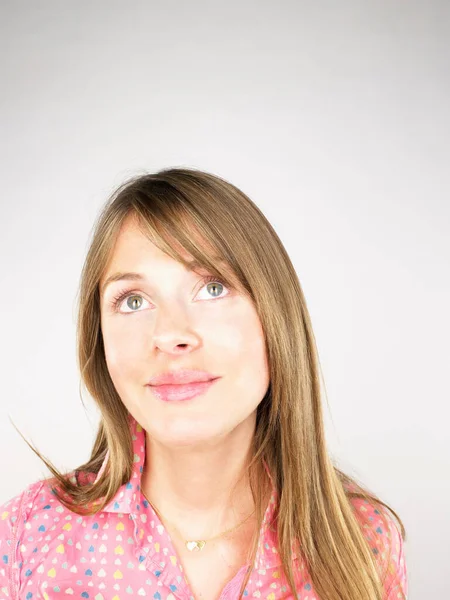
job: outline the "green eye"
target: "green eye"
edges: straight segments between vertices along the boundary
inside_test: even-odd
[[[213,296],[217,296],[220,295],[221,291],[222,289],[223,291],[223,285],[219,282],[211,282],[213,283],[208,283],[207,286],[208,290],[211,291],[211,289],[215,289],[217,291],[213,292]],[[217,290],[217,289],[219,289],[218,293]]]
[[[206,288],[208,290],[209,298],[214,297],[221,297],[221,293],[223,296],[223,290],[226,289],[223,281],[214,276],[207,276],[203,281],[204,286],[200,289]]]
[[[138,295],[129,295],[127,299],[127,307],[131,309],[133,309],[140,308],[140,307],[142,304],[142,297]],[[137,299],[140,299],[139,304],[139,306],[136,306]],[[131,303],[130,301],[131,299]]]

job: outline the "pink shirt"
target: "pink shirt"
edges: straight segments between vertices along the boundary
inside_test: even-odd
[[[121,600],[143,597],[153,600],[194,600],[169,534],[140,491],[140,481],[145,458],[145,432],[131,416],[130,423],[133,438],[134,466],[131,479],[119,489],[116,495],[103,511],[91,516],[80,516],[68,510],[58,501],[45,483],[39,480],[0,507],[0,599],[30,600],[66,598],[100,600]],[[271,525],[277,495],[274,487],[272,497],[267,507],[260,533],[257,555],[244,596],[266,600],[293,599],[280,570],[281,563],[277,549],[275,529]],[[392,537],[393,551],[386,588],[385,600],[397,600],[407,597],[407,576],[402,539],[393,518],[389,516],[389,528],[386,532],[377,510],[365,500],[352,500],[357,514],[364,518],[366,535],[375,553],[385,553]],[[296,586],[301,600],[318,600],[307,572],[298,557],[294,555]],[[220,600],[236,600],[248,566],[243,566],[237,574],[226,584],[220,596]],[[102,472],[108,460],[107,456],[102,467]]]

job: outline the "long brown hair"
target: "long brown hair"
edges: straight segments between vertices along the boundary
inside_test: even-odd
[[[121,486],[129,480],[132,470],[132,439],[127,423],[128,413],[111,380],[106,364],[101,327],[99,283],[110,257],[121,226],[130,215],[137,219],[142,229],[159,248],[187,266],[185,259],[175,249],[174,240],[208,271],[230,285],[229,275],[212,256],[224,259],[242,288],[250,296],[259,315],[265,335],[270,375],[269,390],[257,409],[257,419],[248,474],[255,502],[258,524],[262,522],[267,486],[261,465],[266,461],[278,492],[277,523],[279,550],[285,575],[297,600],[292,562],[292,547],[300,539],[301,555],[315,589],[322,600],[382,600],[387,565],[373,552],[355,515],[351,499],[361,498],[389,510],[400,524],[402,539],[406,537],[404,525],[395,511],[355,480],[338,469],[328,453],[325,440],[320,381],[321,372],[314,334],[304,295],[292,263],[280,239],[261,211],[241,190],[218,176],[189,168],[173,168],[134,177],[121,185],[106,202],[96,222],[80,280],[77,338],[78,361],[82,382],[100,409],[101,419],[90,459],[74,473],[97,473],[109,452],[108,467],[95,483],[82,484],[78,478],[63,473],[29,444],[50,470],[61,489],[54,488],[54,493],[67,508],[79,514],[95,514],[108,504]],[[255,537],[252,552],[254,558],[258,545]],[[249,577],[249,571],[241,589],[241,597]],[[192,225],[201,238],[192,235]]]

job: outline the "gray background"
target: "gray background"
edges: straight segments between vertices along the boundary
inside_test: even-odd
[[[341,466],[369,486],[401,514],[407,529],[406,552],[412,600],[449,597],[448,567],[450,528],[448,509],[450,461],[449,442],[449,207],[450,3],[429,1],[339,2],[77,2],[1,2],[1,264],[0,295],[1,361],[0,434],[1,478],[0,502],[48,472],[13,428],[10,419],[60,468],[72,469],[88,458],[98,417],[90,399],[80,400],[75,351],[76,291],[91,228],[100,207],[114,187],[130,175],[170,166],[189,166],[216,172],[241,187],[264,211],[289,251],[304,289],[317,339],[328,395],[324,405],[330,451]]]

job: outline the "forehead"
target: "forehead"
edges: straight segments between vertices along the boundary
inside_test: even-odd
[[[219,250],[208,240],[204,240],[195,227],[186,227],[187,245],[193,240],[194,252],[193,256],[183,248],[179,241],[165,231],[163,236],[164,242],[168,245],[169,251],[163,245],[164,250],[158,247],[160,236],[156,236],[156,244],[149,237],[154,229],[145,230],[140,223],[136,223],[133,219],[128,218],[122,224],[106,265],[98,282],[98,290],[102,299],[109,283],[126,279],[130,280],[150,282],[154,275],[166,277],[169,273],[166,269],[179,269],[179,264],[184,264],[184,268],[190,272],[196,272],[200,277],[207,274],[220,278],[224,283],[250,299],[254,301],[250,286],[240,268],[240,264],[234,264],[233,257],[230,263]],[[156,275],[153,268],[164,269]]]
[[[121,226],[112,251],[99,283],[101,295],[109,282],[127,278],[143,278],[143,272],[138,276],[130,271],[143,271],[151,263],[155,261],[164,265],[170,265],[179,260],[176,256],[173,257],[161,249],[150,239],[147,233],[135,219],[128,217]],[[199,271],[203,266],[202,262],[194,259],[180,244],[177,240],[166,233],[165,240],[171,249],[178,253],[186,263],[184,267],[191,271]],[[206,251],[209,247],[208,255],[216,267],[220,265],[229,275],[229,266],[210,245],[200,238],[198,231],[191,227],[188,232],[192,239],[196,240],[197,245]]]
[[[155,243],[150,239],[149,232],[137,220],[132,214],[125,219],[121,226],[112,251],[109,258],[109,264],[113,264],[119,260],[127,259],[132,260],[138,260],[142,256],[150,256],[170,261],[172,258]],[[186,232],[191,240],[215,261],[221,261],[221,258],[216,251],[207,240],[203,239],[198,230],[191,224],[186,224]],[[185,261],[194,265],[194,261],[192,255],[184,249],[180,242],[169,233],[164,232],[164,240],[172,250],[180,256]]]

